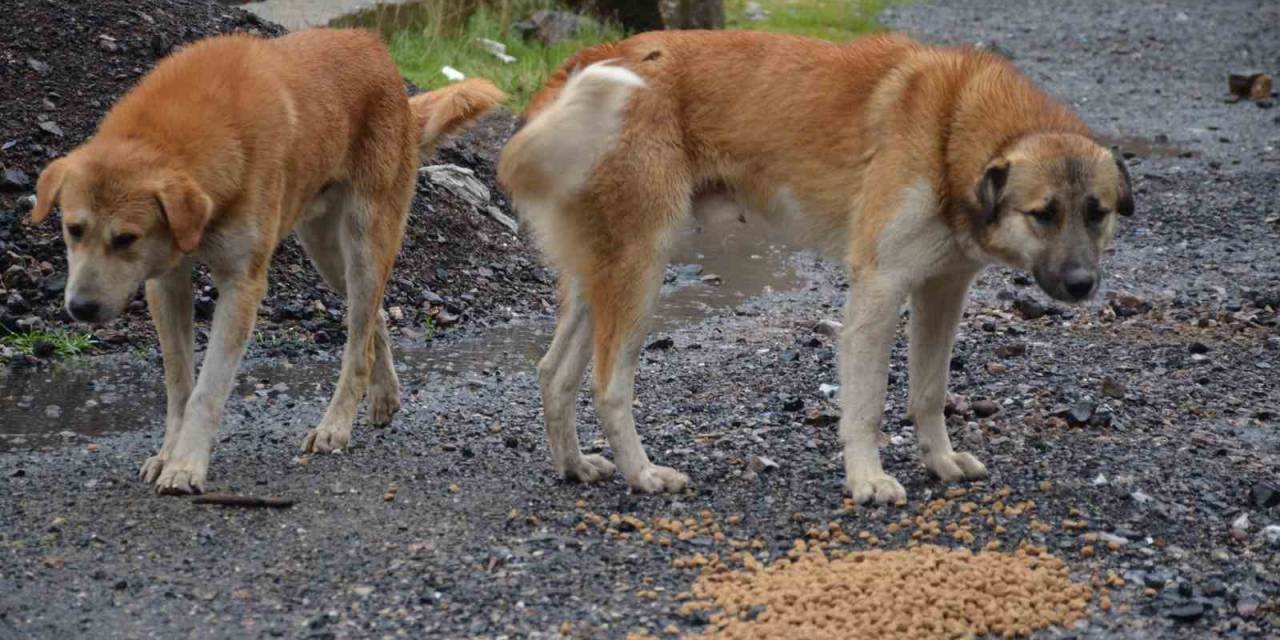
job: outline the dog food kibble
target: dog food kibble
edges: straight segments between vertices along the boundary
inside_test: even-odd
[[[693,598],[681,608],[686,616],[698,611],[708,612],[710,621],[701,638],[955,638],[989,634],[996,637],[1022,637],[1052,625],[1069,626],[1083,617],[1094,592],[1089,585],[1070,581],[1063,562],[1027,546],[1012,553],[948,549],[924,544],[904,550],[876,550],[826,553],[819,547],[798,542],[791,552],[767,567],[746,553],[739,555],[743,568],[708,567],[693,586]]]

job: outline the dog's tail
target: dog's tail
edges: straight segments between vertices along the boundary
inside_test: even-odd
[[[469,124],[485,112],[504,101],[507,96],[489,81],[481,79],[469,79],[409,98],[410,109],[416,119],[417,129],[420,133],[419,145],[420,155],[424,159],[432,153],[435,147],[446,136]]]
[[[513,136],[504,149],[499,162],[498,180],[515,200],[562,199],[583,185],[598,162],[613,144],[622,125],[622,112],[633,90],[645,86],[645,82],[635,73],[621,66],[611,65],[607,60],[593,64],[569,76],[558,96],[544,109],[535,114],[524,127]]]

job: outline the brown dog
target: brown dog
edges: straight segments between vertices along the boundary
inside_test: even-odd
[[[1099,255],[1110,243],[1117,214],[1132,213],[1133,203],[1125,168],[1068,108],[1046,96],[1005,60],[977,50],[928,48],[901,36],[871,37],[840,45],[805,38],[738,32],[664,32],[588,49],[571,58],[535,99],[500,161],[500,179],[534,230],[547,257],[562,271],[562,318],[539,371],[553,461],[559,473],[590,482],[613,473],[613,462],[580,453],[572,400],[594,350],[594,396],[599,417],[622,473],[633,488],[647,492],[680,490],[688,481],[682,472],[651,464],[636,434],[632,412],[634,371],[645,325],[653,309],[673,228],[697,214],[699,195],[728,190],[754,211],[847,263],[852,281],[839,348],[842,415],[840,426],[849,489],[855,499],[891,503],[905,498],[904,488],[881,467],[876,441],[886,392],[889,351],[902,302],[911,300],[910,405],[926,466],[945,481],[985,477],[986,469],[973,455],[953,451],[943,420],[949,356],[968,285],[983,266],[997,262],[1032,271],[1042,288],[1055,298],[1077,302],[1093,294],[1099,281]]]
[[[304,450],[327,453],[347,446],[358,405],[368,390],[370,422],[387,423],[400,404],[386,325],[379,313],[384,287],[402,238],[419,160],[439,139],[503,99],[502,93],[486,81],[470,81],[409,99],[393,61],[375,35],[353,30],[310,30],[271,40],[239,35],[209,38],[165,59],[109,112],[91,140],[48,166],[39,178],[33,221],[41,222],[57,200],[61,205],[69,268],[65,305],[72,318],[94,323],[118,316],[143,280],[163,353],[168,403],[165,436],[161,450],[142,465],[141,476],[163,492],[200,492],[204,486],[213,439],[267,284],[268,264],[278,243],[294,229],[327,284],[348,297],[348,338],[336,391],[320,425],[305,436]],[[193,386],[192,266],[206,263],[220,293],[204,363]]]

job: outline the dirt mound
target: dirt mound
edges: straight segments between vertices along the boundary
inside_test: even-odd
[[[101,328],[72,327],[60,308],[65,279],[64,248],[55,222],[31,229],[21,222],[32,204],[35,181],[44,165],[88,138],[107,109],[160,59],[182,44],[218,33],[242,31],[273,37],[285,30],[238,9],[210,0],[97,0],[93,2],[62,3],[49,0],[13,0],[6,3],[0,25],[0,111],[0,335],[34,329],[93,330],[101,349],[121,348],[133,342],[152,345],[152,331],[140,293],[123,318]],[[408,336],[432,335],[432,329],[545,310],[552,280],[527,244],[471,205],[424,179],[420,179],[404,246],[387,292],[386,308]],[[269,295],[260,314],[261,344],[276,350],[341,340],[341,300],[325,288],[293,238],[282,245],[274,262]],[[494,160],[513,127],[513,118],[504,112],[487,117],[475,129],[443,147],[432,163],[452,163],[471,169],[495,194],[493,204],[510,216],[510,209],[494,184]],[[197,294],[197,319],[208,321],[217,294],[202,273]]]

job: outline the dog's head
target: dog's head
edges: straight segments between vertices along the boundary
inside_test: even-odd
[[[141,282],[161,275],[198,247],[214,205],[190,176],[167,165],[159,155],[133,143],[90,143],[49,164],[39,178],[32,222],[43,222],[56,202],[61,205],[64,240],[67,246],[69,271],[65,295],[66,310],[74,319],[87,322],[102,322],[120,315]]]
[[[1113,238],[1117,215],[1132,215],[1135,206],[1128,172],[1119,158],[1082,134],[1035,134],[1023,137],[987,165],[975,188],[972,227],[977,244],[986,252],[1010,266],[1031,271],[1040,287],[1055,299],[1072,302],[1085,300],[1097,290],[1101,277],[1099,259]]]

